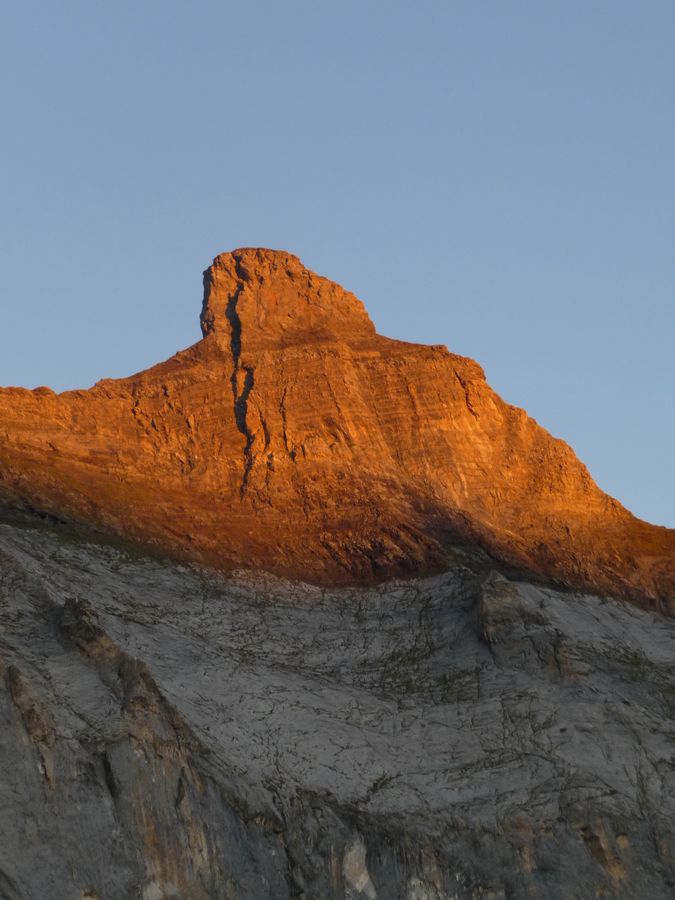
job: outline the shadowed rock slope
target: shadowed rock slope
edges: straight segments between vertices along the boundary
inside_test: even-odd
[[[6,513],[0,518],[0,893],[2,900],[414,900],[584,900],[591,897],[654,900],[675,894],[675,622],[656,613],[504,577],[485,554],[456,550],[446,574],[367,588],[322,589],[250,573],[224,577],[94,543],[85,535]]]
[[[446,567],[448,546],[461,542],[479,545],[509,565],[573,585],[620,596],[672,612],[675,607],[675,532],[639,521],[597,487],[570,448],[538,426],[524,411],[504,403],[487,384],[480,366],[439,346],[421,346],[378,336],[361,302],[341,287],[305,269],[297,258],[284,252],[247,248],[218,256],[204,277],[203,340],[165,362],[127,379],[102,381],[89,390],[55,394],[47,388],[0,390],[0,488],[6,497],[54,515],[155,545],[179,557],[227,570],[244,565],[328,585],[374,582],[394,575],[435,573]]]

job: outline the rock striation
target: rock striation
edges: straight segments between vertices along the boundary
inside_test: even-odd
[[[446,573],[370,587],[320,588],[248,572],[229,576],[151,559],[65,527],[0,510],[0,897],[4,900],[564,900],[670,900],[675,890],[675,622],[657,613],[507,577],[485,554],[457,549]]]
[[[419,346],[379,336],[359,299],[284,253],[250,248],[220,255],[204,275],[203,340],[147,371],[80,391],[0,389],[0,772],[0,900],[534,900],[672,898],[675,888],[675,532],[641,522],[599,489],[571,450],[489,389],[480,366],[439,346]]]
[[[505,403],[489,386],[479,365],[440,346],[415,345],[378,335],[361,301],[338,285],[310,271],[292,254],[262,249],[243,249],[218,256],[204,275],[203,340],[165,362],[129,378],[100,381],[92,389],[56,394],[49,390],[0,389],[0,491],[7,501],[160,548],[178,558],[225,570],[243,566],[326,585],[373,583],[393,576],[436,573],[447,567],[450,546],[476,545],[513,570],[621,597],[671,613],[675,612],[675,532],[639,521],[595,485],[587,470],[564,442],[554,439],[522,410]]]

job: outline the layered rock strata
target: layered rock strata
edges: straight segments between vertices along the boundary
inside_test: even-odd
[[[338,285],[307,270],[294,255],[262,249],[245,249],[219,255],[204,275],[203,340],[165,362],[129,378],[100,381],[92,389],[56,394],[49,390],[0,389],[0,493],[8,500],[161,548],[175,556],[225,570],[244,565],[327,585],[373,582],[397,575],[442,571],[450,544],[477,544],[509,566],[573,586],[591,588],[670,611],[675,610],[675,532],[641,522],[598,488],[571,449],[538,426],[524,411],[504,402],[489,386],[479,365],[440,346],[415,345],[379,336],[360,301]]]
[[[128,553],[62,527],[5,518],[0,514],[0,896],[5,900],[373,900],[534,900],[672,898],[675,887],[675,666],[675,622],[657,614],[589,595],[572,595],[504,576],[483,555],[458,551],[446,574],[367,588],[323,589],[248,573],[229,578]]]

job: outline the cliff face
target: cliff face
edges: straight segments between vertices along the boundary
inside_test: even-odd
[[[675,883],[674,622],[658,611],[675,613],[675,533],[640,522],[599,490],[570,449],[491,391],[478,364],[438,348],[379,337],[357,297],[305,269],[293,255],[245,249],[218,257],[206,273],[201,342],[147,372],[56,396],[49,388],[0,390],[0,772],[0,899],[85,900],[532,900],[672,898]],[[207,568],[149,557],[147,544]]]
[[[675,611],[675,532],[642,523],[598,489],[571,449],[491,391],[478,364],[439,347],[410,344],[378,336],[361,302],[339,286],[305,269],[294,255],[249,248],[219,255],[206,273],[202,315],[203,340],[164,363],[126,379],[100,382],[90,390],[55,394],[46,388],[0,390],[0,489],[5,497],[53,514],[160,547],[179,557],[224,569],[245,565],[323,584],[347,584],[443,570],[450,545],[477,544],[512,567]]]
[[[128,553],[62,527],[8,517],[0,510],[0,897],[7,900],[530,900],[672,898],[675,881],[675,703],[675,622],[651,612],[507,579],[481,554],[457,553],[447,573],[369,588],[322,589],[247,573],[229,578]]]

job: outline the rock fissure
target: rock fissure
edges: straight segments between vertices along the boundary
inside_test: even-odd
[[[253,445],[255,441],[255,436],[248,426],[248,405],[249,397],[254,386],[254,369],[250,366],[242,366],[240,362],[242,343],[242,323],[237,311],[237,307],[244,285],[242,281],[237,286],[227,303],[225,314],[230,324],[230,346],[233,365],[230,380],[233,395],[234,411],[234,416],[237,427],[246,440],[244,451],[244,469],[240,489],[240,495],[244,497],[248,484],[250,473],[254,463]],[[241,374],[243,373],[243,382],[240,388]]]
[[[465,379],[455,369],[455,375],[464,393],[465,403],[469,412],[474,418],[478,418],[478,415],[473,406],[470,398],[468,385]]]
[[[279,412],[281,417],[282,429],[282,436],[285,449],[288,455],[293,462],[296,458],[296,450],[289,445],[286,405],[286,398],[288,387],[284,386],[279,403]]]

